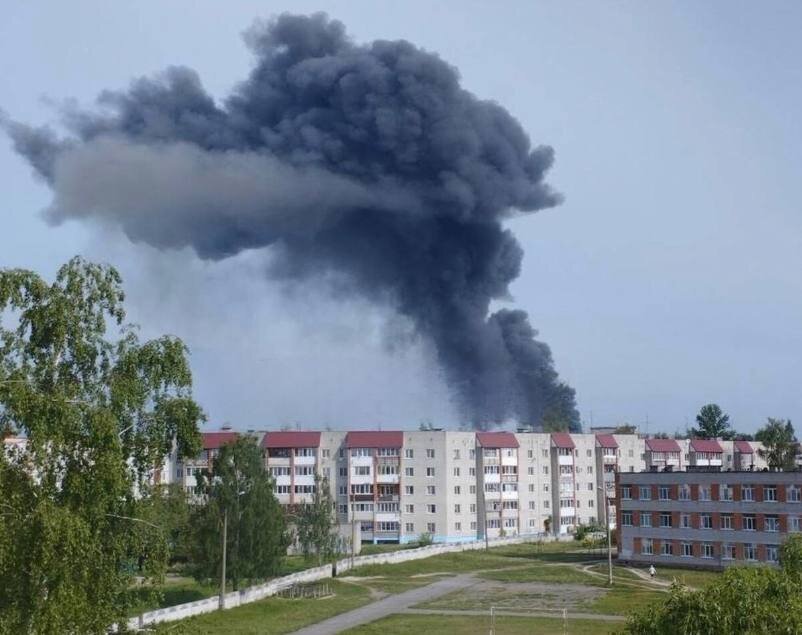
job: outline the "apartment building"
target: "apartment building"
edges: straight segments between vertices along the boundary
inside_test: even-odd
[[[618,472],[616,484],[618,503],[617,518],[618,558],[627,562],[721,568],[736,564],[777,563],[780,545],[790,532],[799,532],[802,515],[802,472],[736,471],[720,471],[720,466],[701,463],[684,471]],[[712,444],[697,445],[691,452],[714,456],[697,457],[698,461],[718,461],[717,454],[726,454],[725,447],[719,453]],[[742,445],[734,447],[743,458],[754,453]]]

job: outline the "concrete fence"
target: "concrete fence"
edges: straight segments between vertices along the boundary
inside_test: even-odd
[[[460,543],[436,544],[419,548],[401,550],[338,560],[333,564],[309,569],[271,580],[262,584],[225,594],[225,609],[233,608],[272,596],[283,590],[298,584],[314,582],[334,577],[359,566],[396,563],[425,558],[442,554],[485,549],[485,541],[471,541]],[[147,612],[129,620],[127,628],[135,630],[142,629],[149,625],[178,620],[219,610],[219,596],[206,599]],[[573,541],[573,536],[554,537],[550,535],[532,534],[514,537],[490,539],[489,546],[496,547],[533,542]]]

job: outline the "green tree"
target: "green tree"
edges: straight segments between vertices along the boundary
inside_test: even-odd
[[[223,446],[214,461],[208,478],[201,478],[205,504],[198,506],[193,515],[190,554],[193,573],[198,580],[205,581],[219,577],[222,563],[222,532],[224,521],[227,518],[227,551],[226,578],[236,591],[243,582],[256,582],[278,573],[290,541],[282,510],[273,493],[273,481],[264,469],[262,452],[251,436],[241,436],[233,443]]]
[[[635,635],[707,634],[738,635],[745,633],[802,633],[802,537],[792,534],[781,549],[781,568],[763,567],[730,567],[709,586],[697,591],[692,591],[680,585],[673,585],[667,599],[657,602],[630,616],[625,632]]]
[[[766,460],[770,469],[777,470],[792,470],[795,466],[795,458],[798,449],[798,445],[793,427],[790,420],[768,418],[767,424],[756,432],[755,439],[763,444],[764,448],[759,449],[759,455]]]
[[[191,377],[185,345],[170,336],[140,344],[134,327],[126,326],[120,275],[114,269],[75,258],[59,269],[53,284],[26,270],[0,270],[0,415],[28,439],[24,455],[0,459],[0,633],[105,633],[110,625],[125,618],[131,597],[127,590],[137,568],[139,574],[155,578],[162,576],[167,560],[167,542],[161,529],[138,516],[143,504],[138,497],[152,469],[161,463],[176,441],[180,456],[194,455],[199,444],[198,424],[203,413],[191,398]]]
[[[619,425],[614,429],[614,434],[637,434],[637,428],[635,425],[624,423]]]
[[[717,404],[707,404],[701,408],[699,414],[696,415],[697,428],[692,428],[690,432],[693,437],[704,439],[727,438],[732,434],[730,430],[729,416],[723,412]]]
[[[141,506],[140,517],[144,520],[160,527],[168,545],[170,562],[185,562],[188,558],[187,550],[189,546],[190,524],[190,506],[185,493],[181,484],[174,483],[167,485],[160,485],[146,489]]]
[[[314,555],[319,566],[332,559],[336,555],[338,540],[337,526],[334,515],[335,505],[331,495],[328,480],[315,474],[315,490],[313,502],[299,506],[296,521],[296,527],[298,542],[305,559],[311,559]]]

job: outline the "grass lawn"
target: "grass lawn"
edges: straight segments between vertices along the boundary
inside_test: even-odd
[[[630,585],[615,586],[601,597],[583,605],[577,611],[613,615],[626,615],[633,611],[638,610],[653,602],[666,599],[667,593],[660,591],[654,591]]]
[[[705,586],[716,579],[721,573],[717,571],[708,571],[660,567],[658,563],[656,567],[657,574],[656,577],[661,580],[670,582],[674,579],[683,584],[691,587],[700,588]]]
[[[580,584],[596,586],[605,586],[606,580],[582,572],[567,566],[543,564],[534,564],[523,567],[482,572],[478,576],[484,579],[506,582],[546,582]]]
[[[366,587],[332,580],[329,584],[335,596],[323,599],[298,599],[270,598],[225,611],[220,611],[176,622],[161,624],[156,629],[157,633],[193,634],[204,635],[223,633],[241,635],[267,635],[288,633],[310,624],[318,622],[343,612],[362,606],[370,601],[370,592]]]
[[[389,633],[401,635],[418,635],[422,633],[432,633],[454,635],[486,635],[490,630],[490,616],[460,616],[406,615],[397,614],[345,632],[349,635],[385,635]],[[495,626],[497,635],[530,635],[534,633],[541,635],[562,635],[566,632],[572,635],[596,635],[609,634],[623,625],[585,620],[568,620],[565,631],[562,619],[546,618],[496,617]]]

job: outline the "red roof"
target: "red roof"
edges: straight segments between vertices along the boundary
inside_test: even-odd
[[[263,448],[316,448],[320,446],[321,433],[313,431],[277,431],[266,433],[262,441]]]
[[[661,453],[674,452],[678,453],[682,451],[676,440],[670,439],[650,439],[646,439],[646,445],[647,449],[653,452],[663,452]]]
[[[616,449],[619,447],[617,442],[612,434],[597,434],[596,439],[597,445],[602,448],[607,448]]]
[[[346,438],[346,448],[401,448],[403,445],[403,432],[399,431],[352,431],[347,433]]]
[[[559,432],[561,433],[551,433],[551,440],[555,447],[560,448],[574,449],[575,445],[569,433]]]
[[[742,454],[750,454],[755,453],[751,445],[748,441],[742,440],[735,440],[735,447],[736,451]]]
[[[723,453],[723,449],[716,439],[692,439],[690,443],[691,450],[695,452],[718,453]]]
[[[477,441],[482,448],[518,448],[519,444],[514,434],[510,432],[477,432],[476,437]]]
[[[236,441],[239,435],[237,432],[202,432],[202,442],[204,450],[217,449],[223,446]]]

